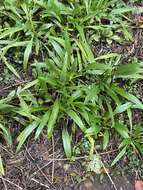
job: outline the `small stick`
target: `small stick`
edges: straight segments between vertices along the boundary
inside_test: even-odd
[[[118,190],[116,186],[109,173],[104,165],[103,161],[101,159],[101,163],[109,179],[115,190]],[[95,153],[99,156],[98,152],[95,150]]]
[[[43,186],[49,189],[49,186],[42,183],[38,181],[34,178],[31,178],[31,180],[41,185],[42,186]]]
[[[38,169],[40,173],[41,171],[41,173],[50,184],[51,184],[51,182],[45,174],[40,168],[38,164],[36,164],[36,165]],[[32,160],[35,161],[35,160],[32,156],[28,150],[26,146],[25,145],[26,151]],[[32,175],[33,175],[33,174],[32,173]]]
[[[18,190],[23,190],[23,188],[12,182],[7,179],[0,176],[0,180],[1,179],[9,183],[18,188],[20,189]]]
[[[8,190],[6,184],[4,180],[2,178],[2,181],[4,185],[5,190]]]
[[[4,147],[0,142],[0,147],[4,150],[11,156],[13,156],[13,154],[9,151],[8,151],[6,147]]]
[[[54,161],[52,160],[57,161],[71,161],[72,159],[66,158],[56,158],[58,159],[54,158],[54,160],[52,157],[51,159],[47,159],[47,161]],[[114,149],[116,150],[112,150],[105,152],[97,153],[100,155],[104,155],[112,153],[118,151],[118,149]],[[73,157],[73,161],[74,160],[77,160],[89,158],[89,156],[81,156],[79,157]]]
[[[29,80],[25,81],[22,81],[18,82],[15,84],[10,85],[1,89],[0,92],[2,92],[9,89],[10,88],[12,88],[20,85],[31,81]]]

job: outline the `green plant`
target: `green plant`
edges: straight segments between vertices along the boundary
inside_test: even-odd
[[[75,153],[72,149],[73,139],[74,133],[80,130],[90,150],[86,150],[92,157],[97,139],[103,139],[102,148],[106,149],[109,143],[112,133],[121,135],[121,143],[120,147],[122,149],[112,163],[113,166],[126,152],[127,148],[131,146],[142,154],[142,143],[141,141],[142,133],[140,130],[137,138],[132,122],[132,108],[143,109],[143,105],[141,101],[133,95],[129,93],[125,86],[121,85],[124,80],[129,85],[138,80],[142,79],[143,67],[142,63],[134,62],[126,64],[120,64],[120,60],[123,56],[116,53],[110,53],[96,57],[91,48],[94,41],[102,41],[110,43],[114,41],[122,42],[122,40],[133,40],[132,34],[129,33],[128,26],[131,21],[128,14],[136,9],[128,6],[122,1],[112,0],[87,0],[81,1],[69,0],[65,1],[49,0],[28,0],[24,1],[14,0],[5,0],[1,2],[0,11],[0,20],[1,24],[0,35],[0,58],[2,62],[17,78],[21,78],[17,71],[17,66],[11,63],[11,59],[16,61],[21,69],[21,61],[23,64],[24,71],[27,71],[28,63],[32,70],[33,80],[25,85],[21,85],[7,96],[0,99],[0,116],[2,119],[0,126],[1,132],[7,142],[11,145],[12,141],[9,130],[6,126],[9,118],[15,120],[21,124],[21,131],[17,139],[18,143],[17,150],[18,152],[31,133],[35,132],[35,140],[39,137],[45,127],[47,130],[47,137],[51,138],[54,133],[55,128],[61,128],[61,133],[66,156],[70,158]],[[117,122],[120,114],[124,112],[127,114],[129,124]],[[2,163],[0,159],[1,170],[3,175]]]
[[[117,161],[119,161],[122,156],[126,153],[128,149],[132,147],[135,152],[143,154],[143,153],[142,149],[143,151],[142,136],[143,138],[142,128],[140,126],[136,126],[133,130],[134,131],[129,131],[127,126],[122,124],[123,123],[116,123],[114,127],[115,127],[115,129],[120,135],[123,139],[120,145],[119,144],[119,149],[122,149],[113,161],[112,163],[112,167]]]
[[[6,141],[7,145],[11,146],[12,144],[12,136],[10,130],[9,126],[8,128],[7,119],[6,119],[9,113],[10,115],[11,113],[14,108],[12,105],[8,104],[12,98],[13,97],[13,93],[10,93],[7,98],[4,98],[0,100],[0,121],[1,119],[0,126],[0,137],[1,137]],[[4,175],[3,160],[2,162],[1,154],[0,157],[0,176],[3,175]]]
[[[131,109],[136,108],[143,109],[143,104],[133,95],[128,93],[124,88],[120,87],[120,80],[125,80],[138,79],[142,78],[142,65],[135,63],[133,64],[119,65],[120,55],[112,53],[95,58],[89,46],[84,37],[84,33],[82,28],[78,28],[82,40],[81,42],[80,36],[75,42],[70,39],[66,31],[65,34],[64,39],[59,39],[60,42],[52,41],[52,43],[57,43],[58,47],[55,52],[50,52],[50,55],[45,62],[37,62],[33,64],[33,68],[36,79],[28,84],[17,93],[20,101],[20,107],[16,112],[23,116],[25,116],[28,120],[29,125],[23,130],[17,139],[19,143],[17,149],[19,150],[29,135],[35,130],[35,139],[38,138],[44,127],[47,127],[47,137],[49,138],[53,135],[54,129],[58,123],[62,128],[62,134],[64,149],[67,157],[71,157],[72,153],[72,137],[75,130],[77,131],[78,126],[85,136],[91,144],[90,155],[92,155],[94,151],[94,147],[95,139],[97,139],[100,133],[103,137],[103,148],[105,149],[109,142],[110,130],[120,131],[124,133],[129,130],[127,126],[117,125],[118,114],[127,111],[130,123],[130,131],[132,131],[132,126]],[[80,47],[81,54],[78,54],[78,60],[72,49],[76,47],[76,45]],[[34,85],[34,92],[36,99],[28,98],[28,96],[33,96],[28,89]],[[130,133],[127,132],[128,136],[122,136],[125,140],[130,139]],[[113,163],[113,164],[119,159],[116,158]],[[124,154],[127,149],[124,148]],[[62,40],[62,46],[60,43]],[[82,59],[85,62],[81,62]]]
[[[113,40],[122,41],[122,37],[117,33],[123,33],[127,41],[128,40],[132,40],[132,35],[128,31],[127,27],[128,23],[127,14],[126,17],[123,15],[134,10],[136,8],[126,6],[126,4],[121,1],[120,5],[116,0],[109,1],[107,0],[102,0],[98,1],[96,0],[80,1],[82,2],[76,1],[60,2],[56,0],[50,0],[46,1],[42,0],[26,0],[28,1],[11,0],[9,1],[5,0],[1,3],[0,12],[0,19],[1,24],[0,37],[1,59],[8,68],[19,78],[20,78],[18,74],[12,65],[8,63],[9,53],[12,57],[17,59],[19,63],[23,62],[23,66],[25,70],[27,69],[29,60],[31,60],[31,55],[37,57],[43,55],[45,56],[50,47],[49,40],[57,37],[62,36],[63,31],[66,27],[69,33],[70,32],[72,36],[76,36],[78,32],[77,29],[77,25],[83,26],[85,28],[88,38],[91,42],[100,40],[104,41],[105,38],[110,44]],[[102,23],[104,19],[107,22]],[[126,19],[122,19],[123,17]]]

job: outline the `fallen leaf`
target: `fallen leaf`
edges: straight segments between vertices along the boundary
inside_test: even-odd
[[[143,190],[143,181],[139,180],[135,182],[135,190]]]

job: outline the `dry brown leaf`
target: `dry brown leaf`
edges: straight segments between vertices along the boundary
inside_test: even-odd
[[[139,180],[135,182],[135,190],[143,190],[143,181]]]

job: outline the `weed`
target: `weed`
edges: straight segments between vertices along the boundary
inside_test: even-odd
[[[62,133],[63,146],[67,157],[71,158],[73,154],[73,135],[80,129],[85,140],[89,143],[90,150],[86,150],[92,157],[97,139],[103,138],[103,149],[107,149],[111,136],[111,132],[119,135],[121,139],[121,143],[119,147],[119,153],[112,163],[113,166],[126,152],[129,146],[142,153],[142,141],[141,143],[142,132],[140,131],[137,137],[133,128],[132,119],[132,108],[143,109],[143,104],[137,97],[129,93],[127,89],[121,85],[121,81],[128,81],[129,85],[138,80],[142,79],[143,67],[141,63],[136,62],[120,65],[120,60],[122,56],[116,53],[111,53],[95,57],[92,50],[92,44],[96,41],[103,41],[109,44],[113,42],[133,41],[133,37],[128,28],[131,22],[129,13],[135,11],[136,8],[126,5],[123,1],[111,0],[87,0],[81,1],[69,0],[65,1],[49,0],[28,0],[24,1],[14,0],[5,0],[1,2],[0,11],[0,20],[1,24],[0,35],[0,44],[1,52],[0,57],[1,61],[17,78],[21,78],[16,68],[10,63],[11,59],[16,61],[20,66],[23,62],[23,71],[26,72],[28,67],[32,67],[33,80],[24,86],[20,86],[9,94],[7,97],[1,97],[0,102],[0,113],[2,113],[2,121],[7,120],[7,112],[12,119],[18,121],[22,126],[23,130],[17,138],[18,143],[17,150],[18,152],[31,133],[35,132],[35,140],[39,137],[45,127],[47,130],[47,137],[51,138],[56,127],[60,126]],[[9,129],[2,122],[0,126],[2,134],[10,146],[12,141]],[[128,123],[123,123],[119,121],[119,114],[125,112],[128,114]]]

